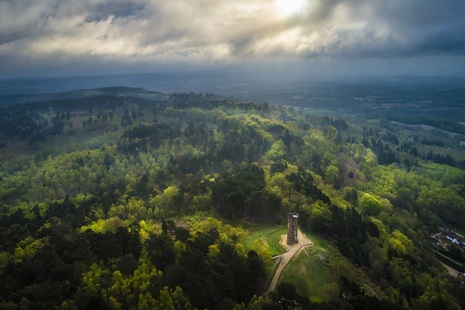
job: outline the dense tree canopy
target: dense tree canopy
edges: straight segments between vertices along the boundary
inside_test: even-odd
[[[377,307],[422,308],[457,308],[465,306],[463,285],[448,276],[433,257],[464,267],[465,255],[460,245],[435,249],[427,239],[444,226],[465,229],[465,174],[458,159],[428,157],[427,147],[447,147],[428,137],[413,139],[384,119],[377,124],[347,117],[321,117],[288,108],[229,101],[219,97],[190,94],[174,94],[162,100],[111,96],[6,106],[1,109],[0,143],[2,162],[0,170],[0,309],[44,309],[53,308],[78,309],[244,309],[337,308],[343,304],[348,309]],[[300,227],[331,241],[344,259],[333,259],[328,265],[337,277],[332,288],[332,300],[312,302],[288,283],[282,283],[274,293],[265,294],[274,268],[269,247],[261,238],[251,247],[244,243],[244,223],[284,224],[287,211],[298,211]]]

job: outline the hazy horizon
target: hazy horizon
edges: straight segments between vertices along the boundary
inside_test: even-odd
[[[227,97],[234,100],[282,105],[288,105],[304,107],[314,102],[319,102],[323,99],[347,105],[356,104],[355,98],[377,98],[376,101],[395,102],[421,102],[426,99],[437,104],[441,104],[447,94],[461,94],[465,95],[465,77],[411,76],[403,76],[337,77],[303,78],[296,76],[285,78],[281,76],[269,76],[265,78],[248,74],[239,74],[232,72],[223,72],[197,71],[188,73],[173,73],[133,74],[31,78],[0,80],[0,103],[14,103],[49,100],[54,97],[47,95],[77,90],[81,90],[112,87],[124,87],[141,88],[151,91],[166,93],[210,93]]]

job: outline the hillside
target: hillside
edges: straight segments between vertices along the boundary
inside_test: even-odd
[[[278,309],[318,307],[324,309],[344,307],[348,309],[373,308],[458,309],[465,306],[465,287],[460,280],[450,277],[438,259],[464,272],[465,256],[463,247],[443,239],[432,242],[430,236],[446,227],[465,232],[465,179],[462,136],[433,131],[423,131],[396,123],[403,111],[370,111],[361,117],[347,109],[326,117],[312,114],[304,109],[240,102],[208,94],[165,94],[130,88],[111,88],[78,91],[37,98],[32,101],[26,97],[4,98],[0,112],[0,308],[11,309],[156,309]],[[316,294],[298,289],[299,280],[282,281],[275,292],[266,293],[273,274],[272,247],[262,238],[250,241],[254,227],[282,227],[290,210],[299,212],[299,226],[317,237],[321,250],[330,253],[317,263],[327,269],[321,273],[325,282],[319,299],[310,298]],[[317,260],[300,257],[294,266],[302,266]]]

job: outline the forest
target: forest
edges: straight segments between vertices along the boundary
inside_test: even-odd
[[[388,309],[460,309],[465,307],[465,281],[450,275],[444,264],[463,274],[465,263],[465,243],[448,241],[444,232],[458,240],[465,231],[465,192],[464,125],[441,113],[431,117],[410,106],[385,109],[365,100],[355,113],[335,107],[334,113],[316,114],[305,108],[238,101],[211,94],[165,94],[121,87],[72,92],[31,101],[29,97],[1,98],[0,118],[0,309]],[[268,292],[268,286],[276,268],[274,244],[261,237],[249,242],[255,227],[284,227],[289,211],[298,212],[301,231],[332,248],[322,265],[333,277],[319,280],[324,290],[323,298],[282,277],[276,291]],[[306,261],[303,251],[297,259]]]

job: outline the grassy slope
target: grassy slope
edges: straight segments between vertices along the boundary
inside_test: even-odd
[[[262,238],[268,243],[272,256],[274,256],[285,252],[287,250],[279,244],[282,235],[287,233],[287,226],[272,226],[274,227],[266,226],[255,226],[248,229],[249,233],[242,241],[247,249],[253,249],[255,241],[260,238]]]
[[[309,238],[314,241],[314,246],[305,249],[298,255],[294,257],[284,270],[282,275],[280,281],[295,284],[298,293],[307,296],[316,302],[329,300],[330,296],[327,288],[334,280],[331,275],[329,268],[320,258],[325,256],[329,258],[336,256],[338,252],[331,243],[320,237],[306,233]],[[279,243],[282,234],[286,234],[287,230],[286,226],[255,226],[248,229],[249,234],[242,240],[247,249],[251,249],[257,239],[262,238],[266,240],[270,248],[271,254],[274,256],[285,252],[285,250]]]
[[[337,250],[327,241],[320,237],[306,233],[307,236],[314,242],[314,246],[305,249],[296,256],[290,262],[284,270],[281,277],[280,282],[292,283],[296,288],[298,293],[302,295],[307,296],[315,302],[320,301],[325,301],[329,299],[329,293],[326,287],[333,282],[329,268],[320,258],[325,256],[329,258],[333,257],[337,254]]]

